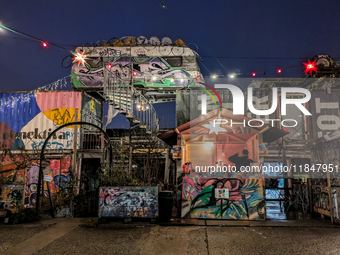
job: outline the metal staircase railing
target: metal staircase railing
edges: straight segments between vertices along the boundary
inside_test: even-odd
[[[133,119],[134,124],[140,124],[140,128],[145,128],[150,133],[157,133],[159,126],[159,122],[157,114],[151,102],[145,97],[139,91],[133,87],[132,82],[132,77],[119,78],[116,74],[106,70],[104,73],[104,81],[103,94],[107,102],[120,112],[128,118]]]

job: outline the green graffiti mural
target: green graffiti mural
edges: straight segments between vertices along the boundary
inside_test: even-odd
[[[146,56],[134,57],[128,54],[122,54],[118,56],[111,56],[107,60],[102,57],[87,57],[85,64],[74,63],[73,66],[71,76],[73,84],[76,88],[85,87],[103,87],[105,73],[118,81],[129,82],[133,79],[133,84],[138,87],[162,87],[166,88],[173,87],[179,87],[192,86],[195,84],[195,80],[189,72],[180,67],[182,63],[181,57],[166,58],[172,61],[171,65],[163,57],[150,57]]]

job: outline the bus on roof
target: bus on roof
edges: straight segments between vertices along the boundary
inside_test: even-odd
[[[133,83],[135,87],[148,88],[170,88],[194,86],[196,81],[204,81],[196,59],[196,52],[185,46],[180,47],[176,46],[132,46],[112,47],[108,47],[80,47],[76,48],[75,53],[79,58],[75,57],[71,72],[72,83],[75,88],[92,88],[103,89],[106,81],[110,78],[118,80],[120,84],[129,84]]]

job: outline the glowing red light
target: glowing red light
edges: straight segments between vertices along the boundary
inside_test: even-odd
[[[277,71],[278,73],[282,73],[282,69],[278,69]]]
[[[132,74],[133,76],[137,76],[137,71],[134,71],[133,69]]]
[[[48,46],[46,42],[42,42],[42,46],[46,48]]]
[[[316,60],[312,62],[311,63],[309,59],[308,58],[308,63],[303,63],[305,69],[304,72],[305,74],[310,73],[311,76],[314,73],[312,72],[317,72],[318,70],[316,66]]]
[[[107,64],[107,68],[110,69],[112,68],[112,65],[111,64]]]
[[[255,77],[256,75],[255,71],[254,73],[253,71],[252,76]]]

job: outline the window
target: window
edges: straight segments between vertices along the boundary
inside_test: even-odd
[[[163,59],[172,67],[181,67],[182,65],[182,57],[164,57]]]

